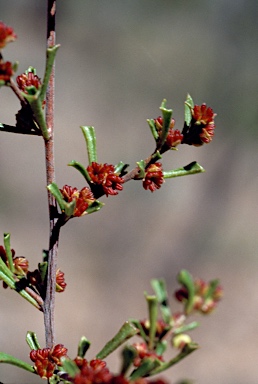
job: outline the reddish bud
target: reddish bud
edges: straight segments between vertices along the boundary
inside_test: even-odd
[[[146,170],[146,172],[145,176],[143,180],[143,188],[147,190],[149,189],[152,193],[153,192],[157,189],[159,189],[164,181],[164,178],[162,168],[162,164],[158,162],[154,164],[150,164]]]
[[[4,48],[8,43],[14,41],[17,37],[18,36],[14,33],[13,28],[9,27],[6,25],[1,21],[0,22],[0,49]]]
[[[67,284],[65,282],[64,274],[59,268],[56,272],[56,292],[63,292],[65,289]]]
[[[32,350],[30,353],[30,358],[35,364],[35,369],[39,376],[43,378],[49,378],[53,375],[56,365],[61,365],[60,358],[67,355],[67,350],[62,344],[58,344],[51,349],[49,348],[40,349],[36,350]]]

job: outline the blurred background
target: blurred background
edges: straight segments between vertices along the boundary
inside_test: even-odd
[[[204,174],[169,180],[155,193],[143,190],[140,182],[127,183],[117,197],[102,198],[105,205],[99,213],[71,221],[62,230],[60,242],[59,267],[66,273],[67,291],[57,296],[56,311],[56,342],[65,344],[72,358],[76,355],[78,341],[83,334],[93,342],[87,357],[92,358],[129,317],[144,318],[147,314],[143,291],[151,293],[150,278],[162,277],[166,279],[172,302],[172,293],[177,288],[176,277],[181,268],[188,269],[193,275],[208,280],[219,277],[225,291],[225,298],[211,317],[200,318],[201,327],[191,334],[202,347],[164,375],[173,384],[184,378],[192,379],[197,384],[257,384],[257,364],[258,272],[257,201],[258,179],[257,175],[258,61],[257,0],[186,0],[74,1],[63,0],[57,4],[57,42],[61,44],[56,63],[56,121],[55,125],[57,182],[61,188],[65,183],[82,189],[84,182],[78,171],[66,166],[73,159],[87,165],[86,148],[79,125],[93,125],[96,130],[99,162],[116,163],[121,160],[134,167],[136,161],[147,157],[154,150],[154,143],[145,119],[158,117],[161,100],[166,98],[176,120],[176,128],[182,129],[185,95],[190,92],[196,104],[206,103],[216,111],[216,135],[212,144],[199,148],[184,146],[163,156],[164,169],[173,169],[196,160],[207,170]],[[2,133],[0,143],[0,233],[10,232],[12,246],[18,255],[26,256],[30,262],[30,270],[34,270],[41,259],[42,250],[48,246],[48,217],[45,183],[44,148],[41,138]],[[11,0],[0,3],[0,18],[15,29],[19,39],[4,50],[5,60],[19,60],[18,75],[31,65],[37,68],[37,74],[43,78],[45,59],[45,29],[46,1]],[[31,330],[37,333],[40,343],[44,346],[43,316],[10,289],[2,290],[0,294],[0,350],[29,362],[29,349],[25,342],[26,331]],[[37,377],[11,366],[0,365],[0,381],[6,384],[38,384]],[[0,94],[1,112],[0,121],[12,125],[20,104],[9,89],[2,88]],[[119,359],[108,359],[112,371],[119,371]]]

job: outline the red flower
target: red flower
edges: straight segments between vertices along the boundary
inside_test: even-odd
[[[93,194],[90,190],[89,188],[85,187],[81,190],[80,191],[76,188],[72,188],[71,186],[66,185],[59,191],[61,192],[63,196],[65,201],[70,202],[71,202],[76,199],[76,205],[72,216],[79,217],[86,214],[86,212],[85,212],[91,203],[95,200]]]
[[[77,358],[74,361],[80,369],[80,373],[79,373],[74,377],[73,382],[75,384],[101,384],[110,383],[112,376],[104,361],[98,359],[92,360],[90,362],[85,359]]]
[[[21,275],[25,276],[27,274],[29,266],[29,262],[28,261],[25,257],[21,256],[20,257],[16,257],[13,259],[14,269],[14,273],[17,275]]]
[[[6,62],[1,61],[0,64],[0,81],[7,83],[9,82],[11,77],[12,77],[14,73],[12,65],[12,63],[8,61]]]
[[[0,49],[4,48],[5,47],[7,43],[14,41],[17,37],[18,36],[14,33],[13,28],[9,27],[6,25],[1,21],[0,22]]]
[[[163,173],[162,168],[162,164],[158,162],[157,163],[149,165],[147,169],[146,168],[146,173],[144,178],[143,181],[143,185],[144,189],[148,190],[148,189],[152,192],[153,192],[157,189],[159,189],[164,181]]]
[[[208,108],[204,102],[201,106],[195,105],[192,112],[192,116],[194,120],[195,120],[197,124],[201,124],[206,125],[212,122],[212,124],[216,115],[215,113],[214,115],[212,108],[209,107]]]
[[[174,129],[170,128],[168,132],[168,134],[166,140],[166,145],[170,148],[174,148],[182,142],[183,138],[183,136],[179,129]]]
[[[25,93],[29,94],[27,87],[35,87],[37,90],[41,88],[41,81],[39,77],[34,73],[34,70],[30,70],[30,69],[24,73],[16,77],[17,84],[20,90],[21,90]]]
[[[43,378],[49,378],[53,375],[56,365],[61,365],[60,359],[64,356],[67,356],[67,350],[62,344],[58,344],[52,348],[46,348],[37,350],[33,350],[30,352],[30,356],[31,360],[35,363],[35,369],[38,375]]]
[[[106,196],[111,195],[117,195],[119,190],[120,192],[123,188],[124,187],[122,185],[124,181],[122,177],[118,177],[120,176],[118,174],[113,171],[115,171],[115,167],[106,163],[105,164],[101,164],[94,162],[93,162],[87,167],[87,171],[91,179],[92,183],[102,187],[103,191],[106,195]]]
[[[204,143],[210,143],[214,135],[214,131],[215,127],[214,119],[216,115],[213,111],[212,108],[208,107],[203,103],[201,106],[195,105],[192,111],[192,119],[189,126],[185,125],[182,132],[183,136],[182,144],[183,143],[196,146],[200,146]]]
[[[64,274],[59,268],[56,272],[56,292],[63,292],[65,289],[67,284],[65,283]]]

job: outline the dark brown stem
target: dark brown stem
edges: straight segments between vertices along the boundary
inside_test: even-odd
[[[50,228],[49,253],[48,254],[48,269],[47,280],[46,295],[44,303],[44,317],[45,329],[46,347],[50,348],[54,345],[55,341],[54,313],[55,305],[56,274],[59,231],[53,242],[52,233],[55,227],[56,221],[55,215],[53,215],[53,211],[56,211],[56,201],[49,191],[48,193],[49,216]],[[54,82],[55,78],[55,67],[53,64],[53,67],[46,95],[46,122],[50,135],[50,139],[45,141],[46,174],[47,178],[47,185],[48,185],[55,181],[54,149],[54,94],[55,86]],[[48,0],[47,21],[47,48],[51,47],[55,45],[55,24],[56,2],[55,0]]]

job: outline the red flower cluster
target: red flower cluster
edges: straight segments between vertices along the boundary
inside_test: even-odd
[[[169,148],[167,149],[174,148],[181,143],[183,139],[183,135],[181,134],[180,130],[176,129],[174,129],[175,121],[173,118],[171,120],[169,129],[165,144],[166,148],[167,146]],[[155,125],[157,129],[159,136],[161,136],[163,123],[163,119],[160,115],[157,119],[154,119]]]
[[[35,364],[35,369],[37,373],[40,377],[48,379],[49,378],[53,375],[56,365],[61,365],[60,359],[67,356],[67,350],[62,344],[58,344],[52,348],[47,348],[36,350],[32,350],[30,353],[30,358]]]
[[[100,384],[110,383],[111,379],[112,379],[112,375],[107,367],[105,362],[101,360],[97,359],[89,361],[86,360],[78,357],[74,360],[76,364],[80,369],[80,373],[79,373],[74,377],[73,382],[75,384]]]
[[[8,61],[7,62],[3,62],[1,59],[0,64],[0,81],[7,83],[9,82],[11,77],[13,76],[14,72],[12,63]]]
[[[157,359],[161,361],[164,361],[163,356],[158,355],[153,351],[148,350],[148,345],[147,347],[146,343],[134,343],[133,346],[136,350],[137,351],[137,355],[135,359],[134,360],[134,364],[137,368],[138,367],[140,366],[143,359],[148,357],[149,358]]]
[[[8,43],[14,41],[17,37],[18,36],[14,33],[13,28],[9,27],[6,25],[1,21],[0,22],[0,49],[4,48],[7,44]]]
[[[193,310],[197,311],[203,314],[207,314],[213,311],[217,305],[218,301],[220,301],[223,295],[223,291],[221,286],[217,286],[210,296],[208,293],[212,284],[206,282],[201,279],[197,279],[194,283],[195,288],[194,303]],[[188,300],[188,293],[187,288],[183,287],[175,292],[175,296],[178,301],[183,302]]]
[[[192,111],[192,118],[191,122],[189,126],[185,125],[182,132],[183,136],[182,144],[183,143],[196,146],[199,146],[205,143],[207,144],[211,142],[214,135],[214,131],[215,127],[214,119],[216,115],[210,107],[207,107],[204,102],[201,106],[195,105]]]
[[[79,190],[77,188],[73,188],[70,186],[66,185],[59,191],[61,192],[63,196],[65,201],[70,202],[74,200],[76,201],[76,205],[73,214],[73,216],[78,217],[82,216],[86,214],[86,211],[89,206],[95,199],[93,195],[93,194],[89,188],[85,187],[83,189]]]
[[[149,381],[145,378],[141,378],[134,381],[127,380],[123,375],[114,376],[109,370],[106,366],[106,364],[104,361],[97,359],[89,361],[78,357],[74,360],[80,371],[73,379],[68,379],[75,384],[166,384],[166,382],[162,380],[158,379],[157,380]]]
[[[96,185],[101,187],[106,196],[111,195],[117,195],[119,191],[124,190],[122,185],[124,182],[123,178],[118,175],[115,171],[115,167],[112,165],[105,163],[106,164],[101,164],[93,162],[87,167],[87,171],[90,177],[92,182]]]
[[[27,70],[26,73],[24,73],[16,77],[17,84],[20,90],[28,94],[27,87],[33,86],[34,87],[38,90],[41,86],[41,81],[39,77],[32,71]]]
[[[162,168],[162,164],[158,162],[157,163],[151,164],[150,164],[146,170],[146,172],[145,176],[143,180],[143,187],[145,190],[149,190],[148,189],[152,192],[153,192],[157,189],[159,189],[164,181],[164,178]]]

